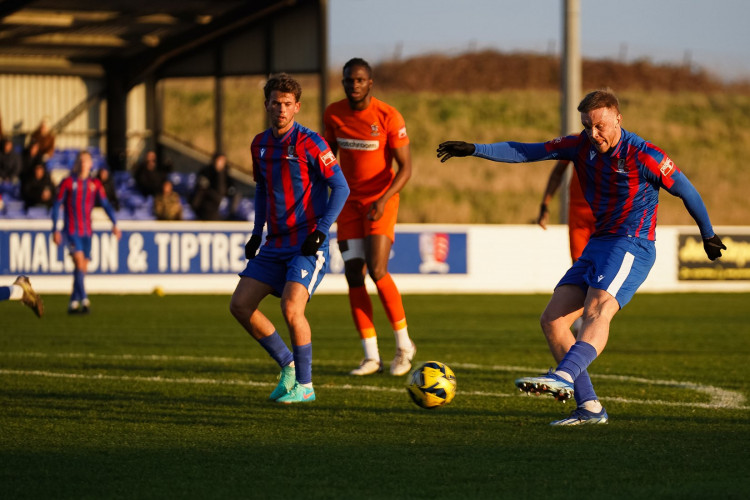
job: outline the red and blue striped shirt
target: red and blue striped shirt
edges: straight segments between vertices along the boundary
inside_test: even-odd
[[[317,229],[327,234],[349,195],[349,189],[335,156],[326,142],[320,135],[295,122],[291,129],[280,138],[274,136],[271,128],[254,137],[251,147],[254,179],[256,183],[256,212],[253,234],[262,235],[263,227],[267,223],[267,243],[277,248],[301,245],[306,236]],[[330,200],[327,192],[331,187]]]
[[[81,236],[91,236],[92,232],[91,216],[97,197],[113,224],[116,224],[115,212],[108,200],[101,182],[97,179],[89,178],[81,179],[76,174],[72,174],[60,183],[56,199],[52,208],[53,231],[57,231],[57,223],[60,205],[63,207],[63,229],[67,234]]]
[[[503,142],[491,144],[476,144],[475,156],[508,163],[529,162],[553,159],[569,160],[573,162],[584,196],[591,208],[596,221],[593,237],[611,234],[655,240],[659,189],[663,188],[672,195],[682,198],[687,209],[698,225],[702,236],[707,239],[714,234],[706,208],[698,192],[665,152],[635,134],[622,129],[621,139],[613,149],[605,153],[599,153],[589,140],[586,133],[562,137],[543,143],[532,143]]]

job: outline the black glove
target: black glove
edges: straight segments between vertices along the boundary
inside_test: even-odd
[[[262,240],[262,236],[258,235],[252,235],[248,241],[245,246],[245,255],[248,260],[252,259],[255,257]]]
[[[705,239],[703,241],[704,249],[709,259],[713,261],[722,256],[721,249],[726,250],[727,248],[722,242],[718,235],[714,234],[711,238]]]
[[[301,254],[305,256],[310,256],[315,255],[318,250],[327,237],[322,231],[316,230],[307,236],[303,243],[301,247]]]
[[[461,141],[447,141],[440,144],[437,149],[437,156],[442,163],[453,157],[461,157],[470,156],[475,152],[475,148],[474,144]]]

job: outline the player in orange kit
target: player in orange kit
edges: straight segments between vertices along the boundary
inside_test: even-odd
[[[577,261],[594,230],[595,220],[591,209],[584,196],[574,168],[570,181],[568,205],[568,224],[570,253],[573,264]],[[549,211],[548,206],[561,184],[564,173],[569,164],[569,161],[558,161],[550,174],[541,205],[537,222],[545,231],[549,218]],[[580,317],[573,323],[573,330],[578,332],[581,322]]]
[[[409,336],[401,296],[388,270],[388,261],[394,240],[400,192],[411,175],[411,161],[408,137],[403,117],[396,109],[369,95],[373,84],[371,67],[364,59],[353,58],[344,65],[342,83],[346,98],[328,106],[324,113],[325,137],[332,150],[338,154],[341,168],[352,191],[337,221],[337,235],[342,256],[345,262],[345,274],[349,288],[349,298],[353,319],[362,341],[365,356],[359,367],[351,371],[352,375],[368,375],[383,371],[373,319],[373,307],[365,285],[365,279],[368,272],[374,282],[396,338],[396,354],[390,366],[390,373],[397,376],[408,374],[416,348]],[[394,158],[399,168],[395,173],[392,165]]]

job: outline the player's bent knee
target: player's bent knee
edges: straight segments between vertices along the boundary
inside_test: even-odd
[[[284,318],[287,324],[295,324],[296,321],[304,317],[305,311],[305,307],[302,305],[300,305],[293,301],[283,301],[282,299],[281,307]]]
[[[369,274],[373,281],[376,282],[380,281],[384,277],[388,274],[387,265],[379,265],[369,270]]]
[[[248,320],[252,314],[252,310],[250,308],[243,304],[233,295],[230,301],[229,308],[231,313],[236,319],[241,320]]]
[[[547,337],[553,336],[556,330],[562,328],[569,328],[570,324],[566,326],[565,318],[551,314],[546,310],[545,310],[539,319],[541,328]]]

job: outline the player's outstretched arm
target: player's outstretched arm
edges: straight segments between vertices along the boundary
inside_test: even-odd
[[[437,152],[437,156],[442,163],[453,157],[460,157],[471,156],[475,152],[475,148],[474,144],[461,141],[446,141],[438,145]]]
[[[666,189],[669,193],[682,199],[687,211],[696,222],[698,226],[703,240],[704,250],[708,258],[712,261],[722,256],[721,250],[726,250],[727,248],[713,230],[706,207],[699,193],[683,173],[679,171],[672,175],[673,182],[672,186]]]
[[[475,144],[458,141],[446,141],[439,145],[437,151],[438,158],[443,162],[453,157],[473,156],[497,162],[512,163],[522,163],[553,159],[569,159],[556,148],[547,148],[547,143],[534,143],[500,142],[489,144]]]
[[[709,259],[713,261],[722,256],[721,250],[727,250],[727,248],[722,242],[718,235],[715,234],[711,237],[703,240],[704,249]]]

